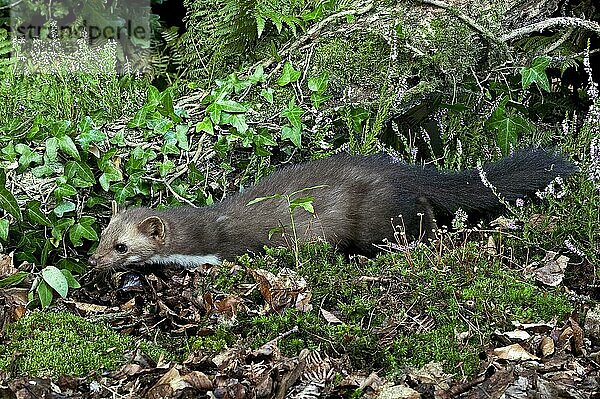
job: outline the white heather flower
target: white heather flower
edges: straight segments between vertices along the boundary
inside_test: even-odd
[[[522,207],[524,206],[524,202],[523,198],[517,198],[515,202],[515,205],[518,207]]]
[[[456,212],[454,217],[452,221],[452,228],[456,230],[460,230],[465,228],[468,217],[467,213],[462,209],[460,207]]]

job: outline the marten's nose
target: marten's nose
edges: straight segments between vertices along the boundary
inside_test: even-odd
[[[97,258],[93,256],[91,257],[90,257],[88,261],[89,265],[94,266],[98,265],[97,264]]]

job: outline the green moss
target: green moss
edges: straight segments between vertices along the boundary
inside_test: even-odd
[[[451,248],[445,248],[440,259],[430,248],[422,246],[406,254],[399,253],[384,255],[360,265],[334,253],[327,245],[312,245],[302,249],[302,263],[298,273],[305,277],[313,295],[314,311],[304,313],[292,309],[279,314],[242,319],[236,329],[252,347],[257,347],[298,325],[300,331],[281,340],[280,347],[285,354],[294,355],[304,348],[322,348],[336,356],[342,353],[348,355],[354,367],[368,369],[381,368],[392,374],[407,365],[421,366],[430,361],[441,361],[449,372],[455,372],[460,365],[461,372],[471,375],[477,371],[482,342],[487,342],[494,329],[510,328],[510,321],[532,322],[564,317],[572,311],[565,295],[554,290],[542,291],[532,282],[522,278],[520,273],[504,266],[499,258],[485,255],[475,243],[468,243]],[[293,267],[293,255],[284,249],[273,249],[265,257],[246,259],[248,266],[268,268]],[[345,323],[333,325],[327,322],[320,313],[321,306],[341,319]],[[375,282],[361,279],[364,275],[378,278]],[[457,337],[457,333],[469,333],[461,342]]]
[[[78,316],[63,312],[39,312],[32,314],[9,326],[6,335],[10,340],[0,348],[0,368],[6,370],[10,369],[17,375],[52,376],[68,375],[73,376],[84,376],[89,373],[116,369],[125,362],[124,354],[136,345],[131,337],[114,332],[108,326],[98,323],[92,323]],[[145,347],[158,357],[160,350],[151,344],[145,343]]]

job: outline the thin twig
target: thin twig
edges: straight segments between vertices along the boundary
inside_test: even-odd
[[[555,17],[557,18],[552,18],[519,28],[500,37],[500,40],[504,42],[510,41],[527,35],[533,32],[540,32],[547,29],[558,27],[577,27],[593,31],[600,35],[600,24],[596,22],[573,17]]]

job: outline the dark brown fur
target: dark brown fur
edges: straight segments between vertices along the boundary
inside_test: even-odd
[[[115,256],[113,249],[117,243],[139,233],[146,245],[134,250],[143,257],[142,263],[152,255],[216,255],[221,259],[231,259],[248,251],[260,252],[265,245],[274,246],[285,244],[281,234],[276,232],[269,240],[269,230],[284,224],[289,238],[291,231],[287,205],[283,199],[271,199],[251,205],[246,205],[255,198],[277,194],[288,194],[308,187],[323,186],[300,194],[314,197],[314,216],[298,207],[294,214],[297,234],[302,242],[322,238],[343,251],[370,254],[376,249],[374,245],[385,239],[393,240],[392,217],[395,224],[404,225],[408,235],[414,238],[428,234],[428,230],[435,226],[433,218],[447,218],[460,208],[470,215],[480,216],[500,208],[501,204],[491,190],[483,185],[478,171],[474,169],[457,172],[446,172],[404,164],[386,155],[357,157],[341,154],[328,158],[304,163],[284,168],[265,178],[258,184],[215,205],[201,208],[177,207],[161,211],[144,208],[131,209],[115,216],[102,236],[97,252],[92,258],[91,264],[113,265],[123,261],[122,257]],[[488,179],[508,202],[531,194],[549,184],[556,176],[569,174],[575,171],[574,166],[563,158],[542,150],[527,150],[484,167]],[[148,222],[153,229],[154,235],[148,233]],[[150,217],[144,226],[139,223]],[[151,226],[158,221],[159,226]]]

